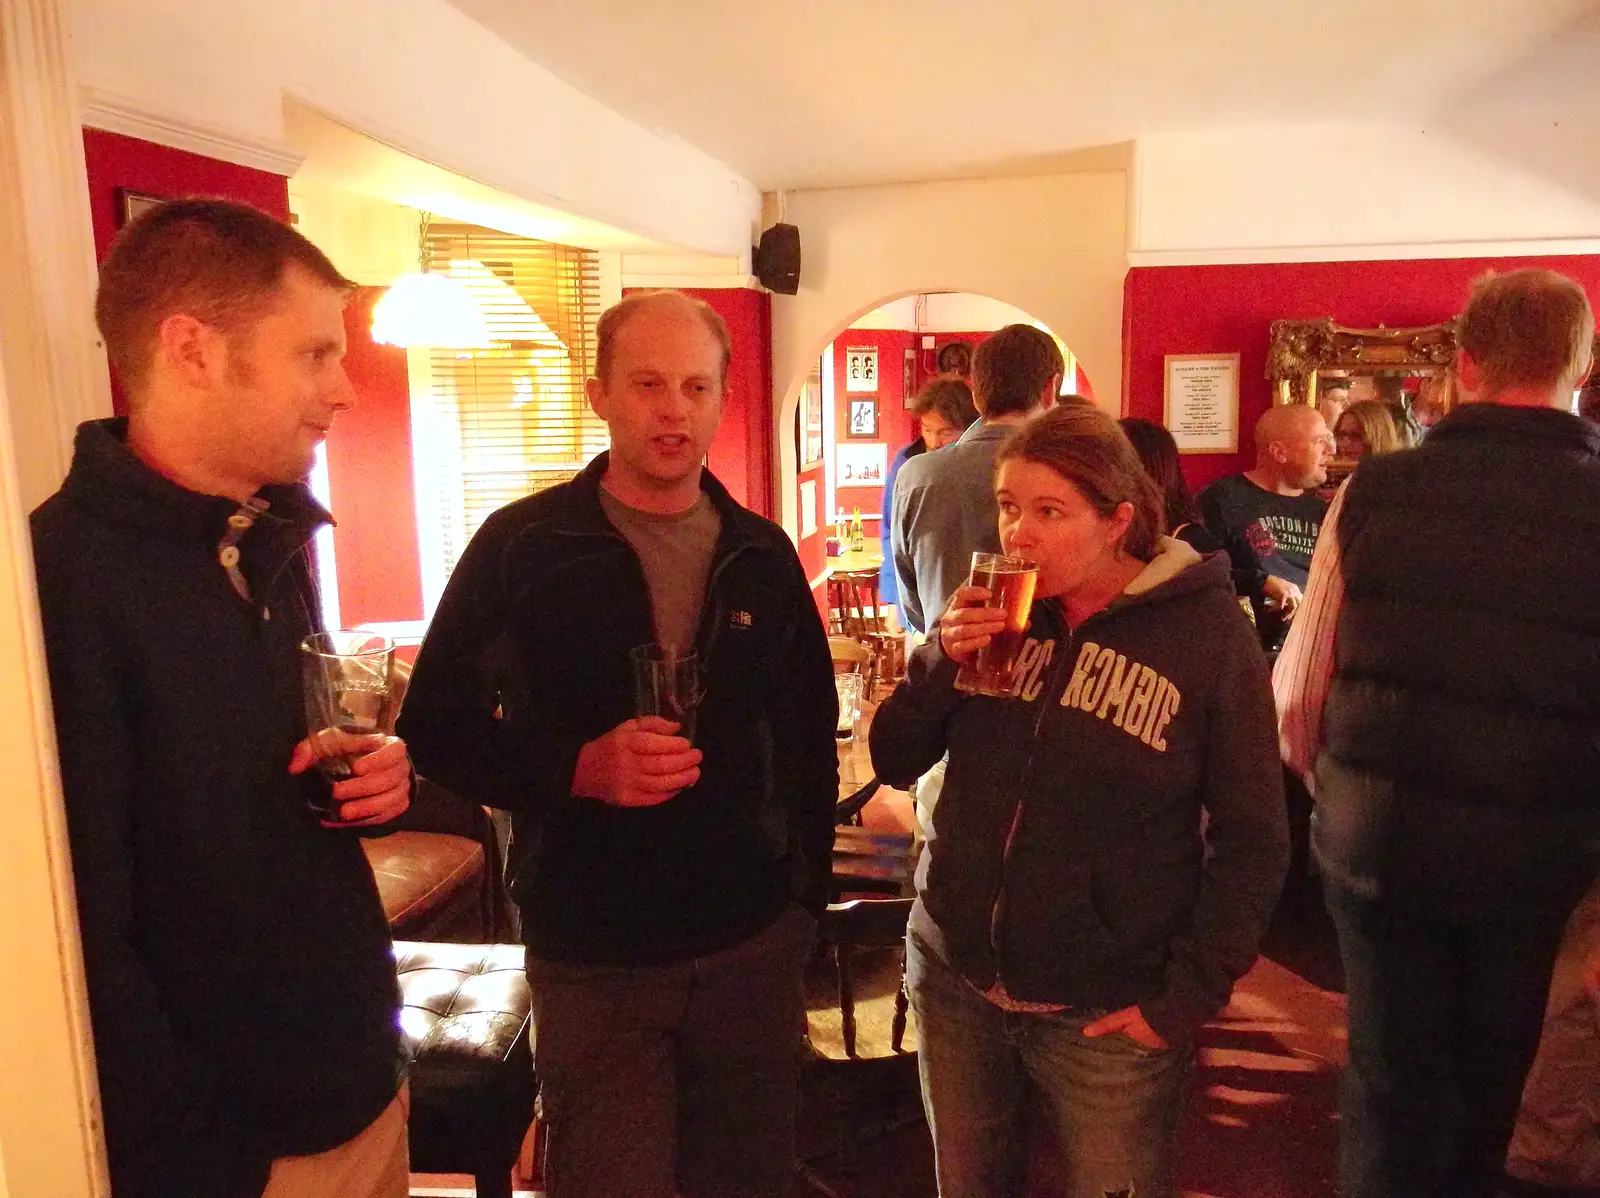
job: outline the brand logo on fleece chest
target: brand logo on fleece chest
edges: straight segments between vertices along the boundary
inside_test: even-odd
[[[1060,706],[1080,710],[1106,721],[1158,752],[1166,752],[1168,745],[1162,734],[1181,706],[1181,690],[1167,678],[1145,664],[1129,661],[1125,655],[1092,642],[1083,642]]]

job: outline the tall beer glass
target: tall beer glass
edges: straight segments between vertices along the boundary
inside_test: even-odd
[[[308,733],[313,735],[327,728],[365,735],[391,732],[395,715],[391,679],[394,645],[388,638],[359,630],[337,630],[314,633],[302,641],[301,682]],[[349,757],[328,757],[317,761],[317,768],[333,782],[354,776]],[[330,807],[313,804],[313,810],[323,818],[336,819],[339,804],[329,799]]]
[[[1006,627],[959,670],[955,683],[957,689],[971,694],[1010,698],[1016,691],[1015,665],[1023,644],[1037,580],[1037,565],[1030,560],[980,551],[973,554],[971,572],[966,585],[987,588],[991,594],[988,606],[1002,608],[1006,616]]]

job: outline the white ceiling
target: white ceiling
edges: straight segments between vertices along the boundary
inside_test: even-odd
[[[873,183],[1034,169],[1057,157],[1158,132],[1307,121],[1443,122],[1487,87],[1515,106],[1522,87],[1548,94],[1553,82],[1540,68],[1600,11],[1600,0],[786,0],[451,0],[512,46],[626,117],[695,145],[766,189]],[[1593,60],[1572,64],[1586,87],[1573,107],[1591,107]]]

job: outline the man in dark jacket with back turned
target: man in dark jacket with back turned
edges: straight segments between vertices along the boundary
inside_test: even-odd
[[[401,723],[423,772],[462,794],[513,811],[512,888],[522,914],[537,1030],[536,1061],[548,1138],[545,1181],[551,1197],[778,1198],[788,1192],[803,1010],[801,972],[830,883],[833,810],[837,800],[836,701],[824,629],[795,550],[781,529],[738,506],[701,465],[720,418],[729,354],[727,331],[712,309],[676,292],[630,296],[601,316],[589,401],[611,430],[612,446],[574,480],[512,504],[489,517],[457,565],[418,658]],[[636,711],[629,650],[653,643],[696,651],[702,695],[691,727]]]
[[[1341,1192],[1347,1198],[1488,1198],[1497,1188],[1524,1081],[1537,1044],[1553,962],[1567,917],[1596,875],[1600,837],[1600,431],[1571,413],[1573,389],[1589,370],[1594,321],[1582,289],[1551,271],[1523,270],[1479,281],[1459,325],[1458,378],[1468,403],[1438,424],[1420,449],[1364,460],[1333,508],[1314,562],[1306,600],[1275,674],[1285,755],[1301,770],[1316,751],[1314,845],[1324,873],[1347,975],[1350,1029],[1342,1125]]]
[[[65,486],[33,514],[33,538],[113,1192],[117,1198],[313,1198],[404,1198],[408,1183],[397,987],[387,925],[357,830],[390,821],[408,807],[411,774],[404,745],[394,738],[307,729],[301,710],[298,643],[321,624],[306,546],[328,517],[301,482],[333,418],[353,401],[343,366],[345,281],[314,245],[270,216],[223,201],[177,201],[140,216],[124,230],[102,267],[96,318],[128,398],[129,418],[83,424]],[[354,776],[332,786],[312,766],[320,757],[352,756]],[[335,800],[337,822],[311,813]]]

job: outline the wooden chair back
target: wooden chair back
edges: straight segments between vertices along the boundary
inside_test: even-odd
[[[833,593],[837,600],[840,628],[844,635],[859,638],[865,638],[887,632],[878,590],[879,574],[874,570],[841,572],[832,576]]]
[[[843,1044],[846,1058],[857,1058],[857,1034],[855,980],[852,955],[859,950],[898,948],[903,945],[913,900],[909,898],[885,898],[881,899],[861,899],[832,904],[823,912],[818,929],[818,941],[826,947],[835,962]],[[894,1004],[890,1043],[893,1054],[902,1053],[908,1005],[902,960],[900,967],[900,981]]]

